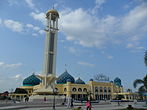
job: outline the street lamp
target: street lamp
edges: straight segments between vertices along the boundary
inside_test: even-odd
[[[55,108],[55,96],[57,93],[57,89],[53,89],[53,96],[54,94],[53,103],[53,110],[57,110]]]
[[[95,91],[96,95],[96,100],[98,100],[98,90]]]

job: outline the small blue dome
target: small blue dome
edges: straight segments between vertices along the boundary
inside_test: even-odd
[[[117,77],[114,79],[114,84],[118,86],[121,86],[121,79]]]
[[[38,78],[37,78],[35,74],[32,74],[32,75],[28,77],[23,80],[23,86],[34,86],[40,84],[41,80]]]
[[[65,84],[67,81],[67,79],[70,80],[71,83],[74,83],[75,81],[74,77],[70,75],[67,71],[67,70],[59,76],[57,80],[57,84]]]
[[[79,78],[74,82],[77,84],[85,84],[85,82]]]
[[[93,81],[93,79],[88,80],[91,81]]]

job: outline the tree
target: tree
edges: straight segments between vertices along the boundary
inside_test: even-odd
[[[125,91],[129,92],[132,92],[132,89],[128,89]]]
[[[138,91],[141,92],[146,92],[147,90],[147,75],[142,79],[136,79],[133,84],[134,86],[134,88],[136,88],[138,84],[142,84],[143,85],[139,87]]]

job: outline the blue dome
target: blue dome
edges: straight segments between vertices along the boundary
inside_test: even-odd
[[[23,86],[34,86],[40,84],[41,80],[38,78],[37,78],[35,74],[32,74],[32,75],[28,77],[23,80]]]
[[[79,78],[74,82],[77,84],[85,84],[85,82]]]
[[[71,83],[74,83],[75,81],[74,77],[73,77],[66,71],[60,75],[57,80],[57,84],[64,84],[68,81],[66,80],[70,80]]]
[[[93,81],[93,79],[88,80],[91,81]]]
[[[114,79],[114,84],[118,86],[121,86],[121,79],[117,77],[117,78]]]
[[[110,81],[110,83],[113,83],[113,81]]]

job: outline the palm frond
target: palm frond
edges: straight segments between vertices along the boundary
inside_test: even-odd
[[[145,92],[146,90],[144,85],[140,87],[139,87],[138,91],[141,92]]]
[[[140,79],[136,79],[133,84],[134,88],[136,88],[138,84],[144,84],[144,81]]]
[[[147,75],[146,75],[143,80],[144,81],[144,85],[147,90]]]

